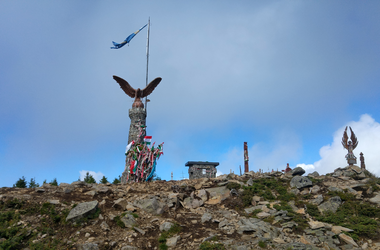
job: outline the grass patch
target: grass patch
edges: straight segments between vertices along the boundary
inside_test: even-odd
[[[355,240],[359,240],[359,237],[367,237],[373,239],[379,239],[379,227],[380,225],[378,221],[380,217],[380,209],[367,203],[361,203],[356,200],[346,200],[338,209],[336,213],[333,213],[329,211],[322,215],[316,216],[317,220],[352,229],[354,232],[346,233]]]
[[[226,250],[226,249],[222,243],[212,243],[208,241],[206,241],[201,244],[199,249],[202,250]]]
[[[159,245],[159,249],[166,249],[169,247],[166,244],[167,237],[168,238],[169,238],[180,232],[181,232],[182,229],[181,226],[176,223],[167,231],[166,232],[162,232],[159,238],[158,239]]]
[[[233,189],[237,190],[241,188],[241,185],[237,183],[233,182],[229,182],[226,187],[231,190],[232,189]]]
[[[258,244],[259,247],[262,248],[266,248],[267,246],[267,244],[263,241],[260,240]]]

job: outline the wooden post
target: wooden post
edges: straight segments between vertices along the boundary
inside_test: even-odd
[[[249,172],[249,168],[248,163],[249,160],[248,155],[248,149],[247,142],[244,142],[244,161],[245,167],[244,172],[246,172],[244,173]]]

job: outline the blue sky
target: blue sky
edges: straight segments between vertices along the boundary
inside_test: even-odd
[[[308,171],[331,172],[336,168],[347,166],[344,157],[346,153],[340,143],[345,125],[351,126],[360,141],[354,155],[364,152],[367,168],[380,176],[380,116],[379,111],[380,81],[380,22],[378,16],[380,1],[217,1],[90,1],[0,1],[0,186],[11,186],[23,175],[28,180],[34,177],[41,184],[44,180],[70,183],[90,170],[98,180],[104,175],[111,181],[124,171],[124,151],[127,143],[130,120],[128,116],[133,100],[122,91],[111,76],[116,75],[125,79],[135,88],[145,86],[146,55],[146,29],[140,32],[129,45],[117,50],[111,50],[112,41],[119,42],[151,20],[149,80],[162,76],[162,82],[149,97],[147,124],[147,131],[157,143],[164,142],[164,154],[158,162],[158,176],[169,181],[172,171],[176,180],[187,175],[186,161],[207,161],[220,162],[219,173],[239,172],[239,165],[243,165],[243,141],[249,142],[250,170],[284,169],[288,162],[291,167],[304,166]]]

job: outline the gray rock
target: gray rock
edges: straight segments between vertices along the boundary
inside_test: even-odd
[[[136,220],[135,220],[134,216],[133,216],[130,214],[126,214],[126,215],[121,217],[120,219],[124,224],[126,227],[131,228],[136,224]]]
[[[126,210],[128,203],[128,201],[126,199],[120,198],[118,200],[114,201],[114,203],[113,207],[117,209]]]
[[[336,196],[331,198],[327,201],[318,206],[319,211],[323,213],[323,212],[330,211],[331,211],[335,213],[340,205],[341,205],[342,201],[340,197],[338,196]]]
[[[183,204],[185,207],[195,209],[203,205],[204,203],[202,199],[198,199],[190,197],[186,197],[188,198],[185,198]]]
[[[306,187],[312,186],[313,185],[310,179],[306,177],[302,176],[294,176],[290,182],[290,186],[293,187],[295,187],[299,189]]]
[[[292,171],[291,169],[291,174],[294,176],[302,176],[305,172],[305,170],[301,167],[298,167],[294,168]]]
[[[311,192],[311,193],[316,194],[321,190],[320,186],[316,185],[312,187]]]
[[[369,199],[369,202],[380,205],[380,194],[376,194],[376,196],[373,196],[375,197]]]
[[[308,174],[308,176],[315,178],[315,177],[319,177],[320,176],[318,172],[317,171],[313,171],[315,172]]]
[[[180,238],[180,236],[173,236],[175,237],[168,238],[166,242],[166,245],[170,247],[172,247],[176,246],[177,242]]]
[[[128,245],[124,246],[120,249],[123,250],[138,250],[138,248],[133,246],[129,246]]]
[[[139,232],[140,234],[145,235],[145,231],[137,227],[133,227],[135,231]]]
[[[100,226],[102,229],[102,230],[106,231],[110,231],[110,228],[108,224],[104,221],[103,221]]]
[[[328,189],[329,191],[336,192],[343,192],[343,190],[342,189],[337,187],[329,186]]]
[[[253,180],[251,177],[247,182],[248,187],[249,186],[252,186],[253,184]]]
[[[164,212],[165,204],[158,201],[156,197],[149,199],[136,200],[133,205],[149,213],[154,214],[156,215],[161,214]]]
[[[274,238],[278,237],[279,233],[279,229],[275,227],[268,223],[255,218],[243,218],[239,220],[238,225],[237,231],[239,234],[243,234],[245,232],[254,232],[254,236],[259,237],[264,237],[264,235],[271,237],[269,238]]]
[[[318,195],[316,198],[310,201],[312,204],[319,205],[323,202],[323,196],[322,195]]]
[[[203,223],[211,220],[212,219],[212,215],[211,214],[206,212],[206,214],[205,212],[201,218],[201,222]]]
[[[72,182],[71,185],[74,186],[84,186],[87,184],[83,181],[74,181],[76,182]]]
[[[98,250],[99,248],[98,244],[94,243],[85,243],[81,245],[78,248],[81,250]]]
[[[285,245],[284,249],[301,250],[319,250],[320,248],[310,245],[301,243],[302,242],[293,242],[295,243],[290,243]]]
[[[162,231],[166,231],[170,230],[170,229],[174,224],[170,222],[165,222],[160,225],[160,229],[161,233]]]
[[[66,221],[73,220],[77,220],[84,217],[96,212],[98,205],[98,201],[94,201],[81,203],[79,204],[70,211],[66,219]]]

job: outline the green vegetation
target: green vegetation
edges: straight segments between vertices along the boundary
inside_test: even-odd
[[[115,178],[113,182],[112,183],[112,184],[116,184],[121,183],[121,177],[119,174],[119,178]]]
[[[176,224],[174,224],[168,231],[164,232],[162,232],[158,240],[159,244],[159,249],[164,250],[164,249],[168,249],[168,245],[167,247],[166,242],[167,238],[169,238],[180,232],[181,232],[182,229],[180,225]]]
[[[241,185],[237,183],[233,182],[229,182],[226,187],[231,190],[232,189],[233,189],[237,190],[241,188]]]
[[[22,188],[26,188],[27,186],[27,181],[26,181],[24,176],[21,177],[23,178],[19,178],[19,179],[13,186],[13,187]]]
[[[267,244],[263,241],[260,240],[258,244],[258,246],[262,248],[266,248],[267,246]]]
[[[376,239],[379,238],[379,228],[380,224],[378,221],[380,218],[380,209],[368,203],[362,203],[354,198],[354,195],[348,193],[338,192],[329,192],[329,195],[333,196],[338,195],[342,199],[343,203],[338,209],[336,213],[329,211],[323,214],[314,214],[315,218],[319,221],[330,223],[334,225],[338,225],[352,229],[355,232],[345,233],[355,240],[359,240],[359,237],[368,237],[372,239]]]
[[[256,195],[262,197],[266,200],[272,201],[276,199],[283,201],[289,201],[295,199],[295,195],[286,191],[288,186],[287,182],[281,179],[274,178],[272,179],[267,179],[261,178],[263,179],[259,179],[253,180],[252,186],[247,187],[243,187],[244,190],[242,196],[242,200],[245,207],[250,205],[253,196]]]
[[[51,184],[53,186],[58,186],[57,178],[55,178],[48,184]]]
[[[36,183],[35,178],[31,178],[30,182],[29,183],[29,188],[35,188],[40,186],[38,185],[40,184]]]
[[[108,181],[106,177],[104,175],[103,177],[100,181],[101,184],[105,184],[109,182]]]
[[[222,243],[212,243],[208,241],[206,241],[201,244],[199,249],[202,250],[224,250],[226,249]]]
[[[96,181],[92,175],[87,172],[85,177],[84,178],[84,182],[92,184],[90,183],[96,183]],[[104,179],[104,176],[103,177]]]

